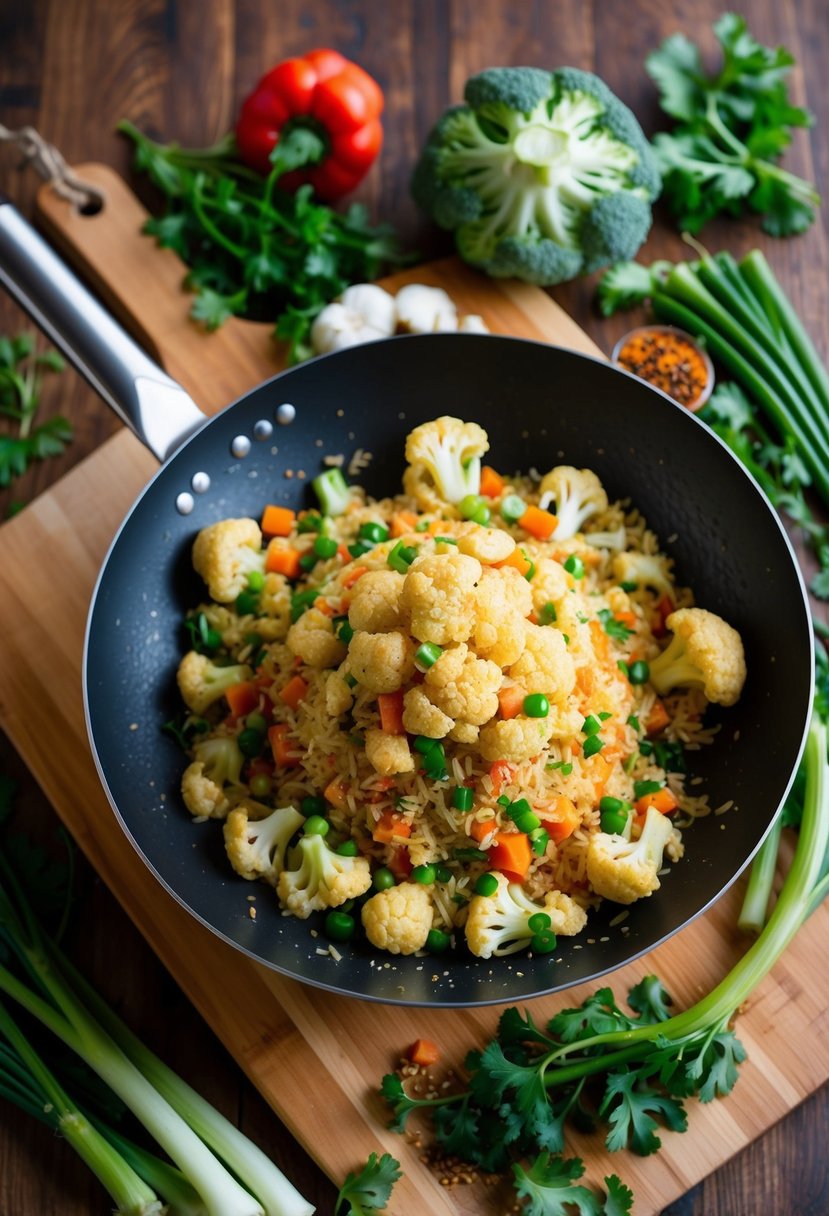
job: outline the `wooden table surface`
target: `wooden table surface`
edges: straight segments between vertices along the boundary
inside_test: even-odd
[[[163,138],[191,145],[207,145],[227,129],[243,96],[273,62],[327,44],[362,63],[382,83],[387,99],[383,156],[358,193],[378,217],[393,218],[404,239],[427,255],[447,252],[448,244],[417,212],[407,193],[411,166],[430,125],[448,103],[459,101],[467,75],[490,65],[528,63],[550,67],[566,63],[596,71],[633,107],[648,132],[660,126],[654,88],[641,68],[645,54],[676,28],[691,32],[714,57],[710,25],[723,7],[714,0],[677,0],[672,6],[648,0],[516,0],[511,6],[490,0],[149,0],[0,0],[0,122],[12,128],[33,124],[72,161],[100,160],[128,173],[129,150],[113,130],[121,116]],[[334,1189],[297,1147],[173,983],[100,881],[82,865],[68,950],[141,1037],[272,1155],[323,1214],[332,1211]],[[829,1211],[826,1147],[829,1101],[824,1090],[666,1211],[663,1216],[820,1216]],[[76,1156],[48,1132],[0,1104],[0,1213],[18,1216],[104,1216],[108,1201]],[[739,6],[762,42],[786,44],[799,61],[791,79],[795,101],[808,104],[817,117],[816,131],[798,135],[785,163],[829,193],[829,94],[823,78],[829,58],[829,13],[824,0],[749,0]],[[711,249],[762,246],[825,357],[829,355],[829,310],[825,305],[829,244],[821,222],[800,238],[773,242],[751,221],[710,224],[703,235]],[[0,519],[13,503],[29,501],[110,434],[117,424],[78,377],[68,371],[44,393],[43,415],[61,410],[75,426],[75,440],[64,456],[35,466],[9,490],[0,490]],[[0,735],[0,770],[19,779],[21,816],[44,839],[55,833],[56,819],[6,740]],[[555,296],[606,351],[628,322],[601,320],[594,311],[592,281],[555,289]],[[15,153],[0,147],[0,186],[27,212],[37,184],[32,173],[15,173]],[[645,254],[679,259],[686,251],[661,212]],[[29,325],[7,299],[0,299],[0,334]]]

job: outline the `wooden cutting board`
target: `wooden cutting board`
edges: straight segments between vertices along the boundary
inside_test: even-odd
[[[422,1163],[406,1139],[388,1132],[376,1084],[414,1038],[427,1035],[440,1045],[444,1060],[460,1064],[467,1049],[491,1035],[500,1010],[407,1010],[322,994],[259,966],[209,933],[159,887],[123,835],[102,791],[87,743],[81,692],[82,645],[87,608],[97,570],[120,520],[156,467],[153,459],[127,431],[121,431],[0,531],[0,721],[71,833],[184,990],[295,1137],[335,1180],[376,1151],[388,1150],[401,1160],[405,1172],[390,1209],[394,1216],[494,1216],[510,1206],[502,1193],[476,1186],[445,1189]],[[610,1155],[599,1145],[573,1136],[570,1148],[584,1157],[590,1181],[615,1170],[635,1191],[637,1216],[653,1216],[754,1138],[829,1078],[829,968],[823,965],[829,906],[817,911],[739,1019],[739,1033],[750,1054],[734,1094],[705,1108],[691,1102],[688,1134],[665,1133],[663,1152],[644,1160],[627,1153]],[[189,322],[180,262],[139,233],[147,214],[123,182],[103,165],[81,165],[78,174],[101,185],[108,202],[98,217],[81,217],[48,192],[40,197],[41,223],[148,348],[207,411],[215,411],[281,367],[268,327],[234,320],[209,337]],[[392,277],[390,287],[418,280],[446,287],[462,311],[481,313],[493,331],[545,340],[595,355],[593,342],[540,290],[527,285],[486,280],[451,259]],[[734,928],[742,889],[740,883],[708,914],[648,957],[611,977],[620,995],[649,971],[660,975],[681,1008],[699,998],[727,972],[747,945]],[[588,995],[585,987],[532,1003],[536,1021]]]

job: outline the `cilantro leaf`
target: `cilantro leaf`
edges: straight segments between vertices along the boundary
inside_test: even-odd
[[[539,1043],[548,1047],[552,1045],[549,1037],[537,1027],[529,1011],[525,1011],[524,1016],[516,1008],[512,1007],[504,1011],[499,1020],[497,1036],[503,1047],[531,1042]]]
[[[727,12],[712,27],[723,53],[720,71],[710,76],[705,73],[697,47],[683,33],[673,35],[646,58],[646,69],[659,88],[661,108],[678,123],[672,132],[657,133],[652,143],[663,178],[663,195],[682,227],[694,233],[718,213],[740,215],[747,209],[762,214],[764,230],[779,237],[804,231],[814,220],[814,207],[821,202],[813,184],[781,168],[777,161],[790,143],[792,129],[811,125],[811,114],[789,101],[786,79],[795,61],[786,49],[765,47],[752,36],[742,15]]]
[[[674,1002],[657,976],[650,975],[645,977],[628,992],[628,1005],[639,1014],[641,1021],[652,1023],[667,1020],[671,1015],[670,1007]]]
[[[606,1176],[604,1180],[608,1192],[607,1197],[601,1211],[601,1216],[629,1216],[633,1209],[633,1192],[615,1175]]]
[[[684,1132],[687,1127],[687,1117],[681,1103],[676,1098],[658,1093],[650,1087],[641,1083],[638,1071],[618,1070],[608,1075],[606,1088],[599,1113],[611,1125],[606,1140],[607,1148],[614,1151],[628,1147],[639,1155],[648,1155],[660,1148],[662,1142],[656,1133],[658,1125],[652,1114],[659,1114],[670,1130]]]
[[[549,1031],[563,1043],[570,1043],[596,1035],[629,1029],[636,1024],[616,1004],[611,988],[602,988],[586,999],[580,1007],[561,1010],[549,1023]]]
[[[600,280],[598,287],[598,298],[600,310],[603,316],[611,316],[616,312],[630,309],[645,302],[659,286],[661,280],[671,268],[670,262],[660,260],[653,263],[649,267],[633,261],[618,263],[607,270]]]
[[[718,1096],[723,1096],[731,1092],[738,1078],[738,1065],[747,1058],[746,1050],[733,1031],[725,1030],[713,1036],[693,1060],[686,1065],[687,1076],[698,1085],[698,1097],[701,1102],[708,1103]]]
[[[605,608],[598,611],[597,616],[602,625],[607,636],[617,641],[624,642],[634,631],[623,622],[616,619],[610,608]]]
[[[401,1176],[400,1163],[387,1152],[378,1158],[376,1153],[372,1152],[363,1168],[357,1173],[350,1172],[339,1190],[335,1206],[335,1216],[342,1211],[347,1216],[361,1216],[370,1211],[385,1210],[394,1186]]]
[[[32,462],[60,454],[73,437],[72,427],[66,418],[58,414],[35,426],[35,420],[40,406],[43,378],[41,372],[60,372],[66,366],[62,357],[55,351],[36,353],[33,335],[24,333],[14,337],[0,336],[0,414],[11,420],[9,428],[0,435],[0,487],[8,487],[15,478],[22,475]]]
[[[530,1216],[570,1216],[574,1209],[582,1216],[602,1216],[598,1199],[589,1188],[573,1184],[584,1174],[584,1165],[579,1158],[566,1159],[542,1151],[527,1169],[519,1163],[513,1164],[514,1184],[519,1199],[526,1200],[525,1212]]]

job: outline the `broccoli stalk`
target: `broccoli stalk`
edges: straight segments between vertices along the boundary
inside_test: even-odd
[[[415,199],[442,227],[454,230],[460,256],[497,277],[515,276],[537,284],[553,284],[633,256],[645,239],[651,223],[651,204],[659,192],[659,177],[653,156],[633,115],[597,76],[566,67],[552,73],[532,68],[496,68],[481,73],[467,81],[464,105],[447,111],[432,132],[414,174],[412,188]]]

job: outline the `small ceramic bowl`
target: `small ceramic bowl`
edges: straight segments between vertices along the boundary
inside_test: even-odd
[[[697,412],[708,400],[714,387],[715,377],[712,362],[707,352],[690,334],[679,328],[667,325],[649,324],[632,329],[616,343],[611,356],[612,362],[665,392],[680,404],[692,412]],[[659,342],[666,344],[679,344],[698,357],[704,367],[704,382],[694,397],[687,399],[687,387],[678,380],[672,382],[668,369],[661,369],[659,365]],[[630,342],[648,337],[654,337],[652,357],[638,367],[622,359],[622,354]]]

